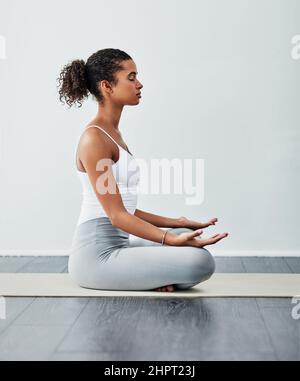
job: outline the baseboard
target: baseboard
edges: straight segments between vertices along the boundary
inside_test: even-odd
[[[210,251],[213,255],[214,256],[219,257],[217,256],[224,257],[300,257],[300,250],[226,250],[210,248],[210,246],[206,246],[205,248]]]
[[[69,256],[69,250],[6,250],[2,249],[1,251],[0,249],[0,256],[27,256]]]
[[[213,256],[220,257],[300,257],[300,250],[228,250],[216,249],[209,245],[204,248],[210,251]],[[0,256],[69,256],[69,250],[8,250],[2,249],[0,252]]]

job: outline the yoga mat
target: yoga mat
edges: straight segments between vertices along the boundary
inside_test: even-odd
[[[211,278],[187,290],[179,290],[172,292],[146,291],[131,291],[101,290],[84,288],[77,285],[70,277],[68,273],[0,273],[0,296],[37,296],[68,297],[81,297],[130,296],[153,297],[234,297],[287,297],[300,296],[300,274],[282,273],[214,273]]]

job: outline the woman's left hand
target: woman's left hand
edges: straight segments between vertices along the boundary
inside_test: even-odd
[[[182,227],[194,229],[204,228],[215,224],[218,220],[217,218],[213,218],[207,222],[202,223],[204,222],[195,221],[188,219],[185,217],[183,216],[178,219],[180,224],[180,227]]]

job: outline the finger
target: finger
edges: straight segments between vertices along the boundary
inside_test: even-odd
[[[210,241],[211,239],[214,243],[217,242],[222,239],[228,236],[228,233],[221,233],[223,234],[218,234],[210,238]]]
[[[197,247],[204,247],[204,246],[213,244],[224,238],[228,236],[228,233],[224,233],[220,234],[217,234],[209,238],[201,239],[195,239]]]
[[[192,238],[198,235],[200,235],[204,232],[203,231],[202,229],[198,229],[190,233],[189,238]]]
[[[216,238],[223,238],[227,236],[229,234],[227,233],[222,233],[217,235],[219,236]]]
[[[214,237],[222,235],[222,236],[225,235],[226,236],[230,233],[226,232],[224,233],[219,233],[211,237]]]

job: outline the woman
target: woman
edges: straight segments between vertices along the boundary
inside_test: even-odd
[[[229,234],[217,234],[207,239],[196,239],[203,232],[199,229],[216,224],[216,218],[204,223],[192,221],[184,217],[176,218],[169,218],[156,215],[137,209],[137,187],[139,180],[139,168],[134,157],[123,140],[119,127],[119,122],[124,105],[139,105],[142,85],[137,78],[137,70],[134,60],[126,53],[118,49],[101,49],[89,57],[86,63],[82,60],[76,60],[66,65],[62,70],[59,77],[59,99],[66,102],[70,107],[77,102],[81,108],[81,101],[91,93],[98,104],[98,111],[95,117],[89,122],[81,135],[77,146],[76,157],[77,172],[83,186],[83,200],[80,214],[73,238],[68,265],[68,270],[71,277],[81,287],[98,289],[121,290],[144,290],[173,291],[177,289],[187,289],[211,277],[215,270],[214,258],[204,246],[216,243]],[[129,185],[128,181],[128,163],[136,165]],[[106,193],[108,183],[110,188]],[[158,227],[167,228],[163,230]]]

